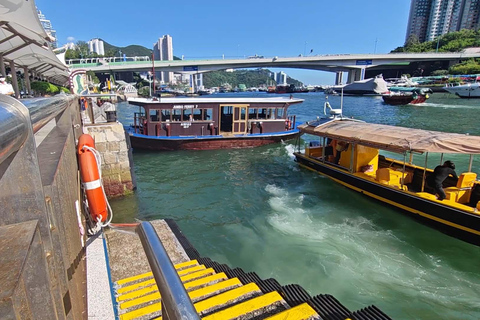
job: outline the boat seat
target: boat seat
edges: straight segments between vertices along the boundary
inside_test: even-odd
[[[465,172],[460,175],[457,183],[455,187],[450,187],[444,188],[446,195],[446,199],[459,203],[468,203],[470,198],[471,190],[476,180],[477,174],[472,172]]]
[[[385,184],[389,184],[390,182],[390,172],[388,168],[378,168],[376,172],[376,180],[381,183]]]

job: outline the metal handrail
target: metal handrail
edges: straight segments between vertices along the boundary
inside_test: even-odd
[[[28,135],[28,129],[29,125],[28,112],[24,105],[17,100],[9,96],[0,94],[0,164],[2,164],[9,156],[18,151],[25,141]]]
[[[74,95],[64,95],[60,94],[53,97],[40,99],[35,99],[22,101],[29,110],[33,129],[34,134],[39,130],[52,119],[65,110],[72,100],[73,100],[77,97]]]
[[[60,95],[50,98],[43,98],[28,100],[18,100],[8,96],[0,94],[0,164],[23,145],[28,135],[30,125],[35,133],[39,130],[52,119],[65,110],[70,103],[76,97],[73,95]]]
[[[162,298],[162,318],[169,320],[175,319],[190,320],[198,320],[200,319],[186,290],[179,276],[157,234],[154,228],[150,222],[140,222],[135,230],[141,241]]]

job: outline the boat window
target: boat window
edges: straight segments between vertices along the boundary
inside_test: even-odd
[[[232,107],[230,106],[224,106],[223,108],[222,106],[222,111],[224,115],[232,115],[233,111],[232,112]]]
[[[258,109],[256,108],[249,108],[249,114],[248,118],[251,119],[257,119],[257,115]]]
[[[162,110],[162,121],[171,120],[171,110]]]
[[[240,108],[241,112],[240,117],[241,120],[245,120],[246,118],[246,108]]]
[[[192,109],[184,109],[183,112],[184,110],[183,114],[183,118],[182,121],[190,121],[194,118],[193,117]]]
[[[259,119],[266,119],[267,111],[267,109],[263,108],[265,109],[259,109],[258,118]]]
[[[284,118],[284,109],[282,108],[278,108],[277,111],[277,118]]]
[[[176,121],[181,121],[182,109],[173,109],[173,119],[171,120]]]
[[[161,121],[159,119],[159,110],[151,109],[149,110],[150,120],[150,121],[155,122]]]
[[[211,120],[212,118],[213,111],[212,113],[212,108],[207,108],[209,109],[204,109],[204,120]]]
[[[195,108],[194,110],[193,108],[193,119],[196,120],[203,120],[202,117],[202,109]]]
[[[273,108],[268,108],[267,111],[267,119],[275,119],[275,109]]]

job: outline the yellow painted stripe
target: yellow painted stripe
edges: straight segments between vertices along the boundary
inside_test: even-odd
[[[189,292],[189,295],[192,300],[211,295],[213,293],[217,292],[221,292],[232,288],[235,287],[241,286],[242,284],[238,278],[234,278],[219,282],[209,286],[202,288]]]
[[[195,259],[193,260],[192,260],[181,263],[175,265],[175,269],[179,270],[180,269],[188,267],[190,267],[198,265],[198,261]]]
[[[127,284],[125,283],[136,281],[140,279],[149,277],[153,277],[153,276],[152,272],[148,272],[142,274],[130,277],[116,281],[117,284],[120,285]],[[189,261],[177,264],[174,266],[176,270],[183,269],[189,267],[199,266],[197,260],[191,260]]]
[[[120,309],[126,309],[139,305],[156,300],[158,300],[161,298],[160,293],[158,290],[150,294],[144,295],[138,298],[132,299],[128,301],[119,304]]]
[[[150,278],[152,279],[136,283],[132,285],[125,286],[121,288],[116,289],[117,294],[121,294],[139,289],[143,287],[150,286],[156,284],[156,283],[154,278]]]
[[[153,286],[147,290],[149,291],[127,293],[131,296],[122,296],[122,300],[118,299],[119,301],[130,300],[119,304],[120,309],[124,310],[130,308],[134,306],[139,305],[156,300],[160,299],[161,296],[156,286]],[[188,293],[191,300],[194,300],[203,297],[208,296],[216,292],[222,292],[232,288],[241,286],[242,285],[238,278],[233,278],[225,281],[220,282],[207,287],[192,291]],[[153,292],[149,294],[144,294],[149,292]]]
[[[188,274],[180,277],[181,281],[185,283],[186,282],[203,277],[208,275],[215,274],[215,272],[213,268],[210,268],[203,270]]]
[[[161,304],[159,303],[154,303],[156,304],[149,305],[145,307],[141,308],[119,315],[120,320],[129,320],[133,319],[153,313],[158,311],[161,310]]]
[[[222,310],[213,314],[202,318],[202,320],[219,320],[230,319],[238,317],[241,315],[247,314],[265,307],[272,304],[283,301],[282,297],[276,292],[271,292],[266,294],[233,306],[229,308]]]
[[[181,277],[190,273],[196,272],[201,270],[205,270],[207,268],[203,265],[199,265],[195,266],[178,271],[177,272],[180,277]]]
[[[158,291],[158,288],[156,284],[155,285],[151,285],[147,287],[137,290],[133,291],[120,295],[117,297],[117,301],[124,301],[140,297],[153,292]]]
[[[336,182],[356,191],[362,192],[366,195],[381,201],[397,207],[410,212],[416,214],[420,215],[431,220],[433,220],[449,226],[477,235],[480,235],[480,231],[463,226],[428,214],[421,211],[417,210],[411,208],[389,200],[359,188],[353,186],[340,180],[331,177],[306,166],[302,164],[298,164],[301,166],[312,171],[322,175],[328,177]],[[474,209],[472,207],[472,212],[468,212],[473,214]],[[432,201],[436,201],[441,202],[436,200],[429,200]]]
[[[314,309],[310,307],[307,303],[304,303],[297,306],[284,311],[273,316],[265,319],[266,320],[306,320],[316,316],[319,317],[319,316],[315,311]]]
[[[187,291],[192,288],[200,287],[212,282],[216,282],[228,279],[225,273],[221,272],[222,273],[215,274],[196,280],[185,283],[184,282],[184,287],[185,287]]]
[[[217,306],[217,309],[222,306],[229,304],[233,301],[245,295],[255,293],[262,293],[258,286],[254,283],[249,283],[249,284],[230,290],[199,302],[195,303],[195,308],[199,313],[204,312],[213,308]]]
[[[153,286],[142,292],[132,292],[120,297],[117,300],[119,301],[130,300],[119,304],[120,309],[124,310],[132,307],[156,300],[160,299],[161,296],[158,290],[157,286]],[[241,286],[242,285],[238,278],[233,278],[196,290],[192,291],[188,293],[191,300],[210,295],[216,292],[222,292],[232,288]],[[149,292],[153,292],[149,294]]]

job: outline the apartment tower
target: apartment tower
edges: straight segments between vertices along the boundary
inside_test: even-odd
[[[420,42],[431,41],[435,40],[440,36],[447,33],[464,29],[477,29],[479,26],[479,20],[480,0],[412,0],[411,4],[406,36],[406,42],[411,35],[416,35]]]
[[[154,60],[173,60],[173,52],[172,37],[168,35],[164,35],[155,43],[153,48]],[[156,72],[156,76],[161,83],[166,84],[170,83],[174,81],[173,72]]]

